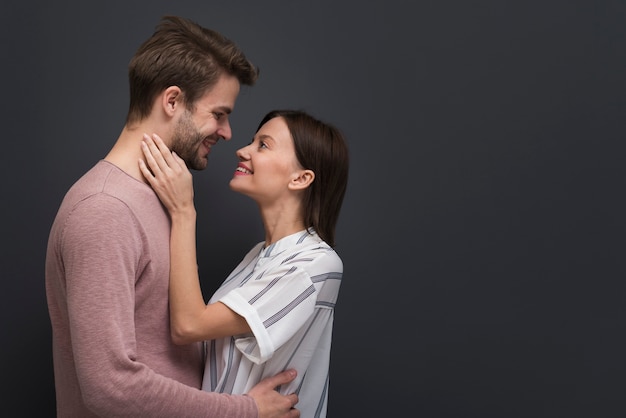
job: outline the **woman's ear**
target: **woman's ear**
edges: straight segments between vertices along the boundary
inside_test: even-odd
[[[311,170],[305,169],[307,170],[301,170],[295,173],[295,177],[290,180],[289,185],[289,190],[304,190],[311,185],[315,178],[315,173]]]

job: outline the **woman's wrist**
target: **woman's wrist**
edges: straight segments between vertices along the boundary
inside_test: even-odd
[[[181,222],[190,221],[196,221],[196,211],[194,206],[190,206],[185,208],[179,208],[173,211],[170,211],[170,216],[173,221],[183,221]]]

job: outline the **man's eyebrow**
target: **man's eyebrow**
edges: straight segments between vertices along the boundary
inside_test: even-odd
[[[230,107],[226,106],[218,106],[212,111],[217,111],[228,114],[232,113],[232,109]]]

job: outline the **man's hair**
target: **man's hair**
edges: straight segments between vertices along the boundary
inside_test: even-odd
[[[153,35],[139,47],[129,64],[128,72],[130,92],[129,108],[126,123],[133,123],[141,120],[150,114],[154,99],[164,90],[171,86],[177,86],[182,90],[184,105],[193,110],[195,101],[213,87],[223,73],[235,76],[241,84],[253,86],[258,77],[259,69],[252,64],[234,42],[214,30],[205,28],[190,20],[175,16],[163,16]]]
[[[348,147],[342,132],[332,125],[321,121],[302,111],[296,110],[274,110],[265,115],[257,129],[273,118],[282,117],[285,121],[294,143],[295,153],[298,161],[304,169],[310,169],[316,174],[313,183],[303,191],[303,212],[305,227],[314,229],[323,240],[333,248],[335,244],[335,229],[344,197],[347,187],[349,168],[349,158]]]

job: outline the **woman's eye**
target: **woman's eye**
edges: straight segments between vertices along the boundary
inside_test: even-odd
[[[265,142],[261,141],[259,144],[259,148],[267,148],[267,144],[266,146]]]

